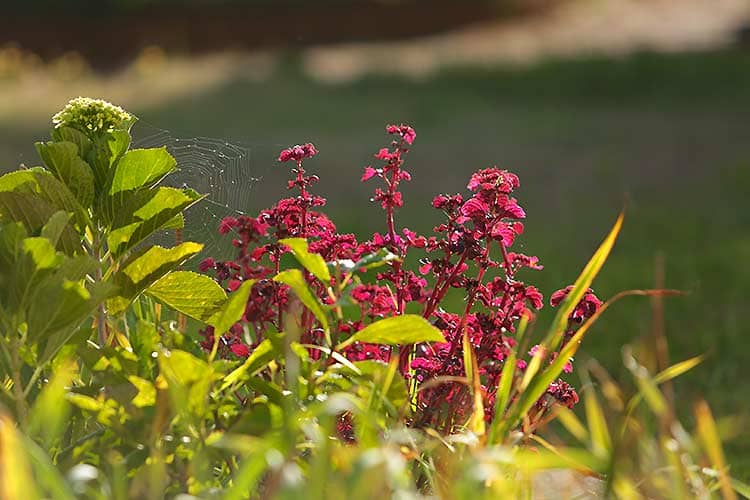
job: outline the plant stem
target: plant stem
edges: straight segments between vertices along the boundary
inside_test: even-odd
[[[13,390],[16,408],[17,419],[22,430],[25,430],[27,426],[27,419],[28,409],[24,393],[23,383],[21,373],[21,362],[19,354],[20,348],[23,342],[22,337],[16,340],[11,347],[11,367],[13,383]]]
[[[104,302],[101,302],[98,307],[97,329],[100,348],[106,345],[108,334],[106,324],[106,311]],[[94,256],[97,262],[96,279],[97,284],[104,281],[102,269],[103,262],[102,255],[102,243],[100,240],[100,235],[97,229],[94,236],[93,248]]]

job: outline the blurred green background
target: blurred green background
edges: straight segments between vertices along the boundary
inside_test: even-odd
[[[594,42],[558,53],[554,40],[520,61],[500,51],[474,61],[477,46],[458,38],[455,44],[467,43],[466,52],[447,59],[443,56],[454,43],[447,27],[422,27],[433,35],[417,45],[402,45],[392,32],[365,47],[356,38],[337,64],[334,46],[330,73],[316,71],[314,41],[282,36],[254,56],[247,48],[214,56],[166,48],[132,47],[138,56],[115,66],[80,56],[74,47],[61,47],[58,55],[40,56],[17,39],[0,54],[0,171],[38,163],[32,141],[45,138],[51,114],[77,94],[108,98],[140,115],[147,128],[169,130],[168,137],[206,136],[239,143],[248,148],[247,176],[259,177],[241,209],[254,214],[285,194],[286,171],[274,162],[278,150],[291,144],[314,141],[321,154],[305,166],[322,177],[317,190],[329,199],[327,210],[341,230],[367,237],[367,231],[383,231],[384,219],[379,209],[368,202],[372,186],[359,184],[361,170],[386,140],[385,123],[411,123],[418,137],[407,163],[414,180],[403,189],[407,205],[399,214],[400,225],[427,232],[441,220],[429,202],[439,192],[463,192],[471,171],[494,165],[517,172],[523,185],[517,194],[528,215],[519,250],[539,257],[546,269],[525,276],[547,295],[572,282],[624,206],[627,220],[617,246],[594,286],[603,299],[625,289],[653,287],[657,256],[664,258],[665,286],[686,291],[687,296],[665,298],[665,323],[672,362],[706,352],[706,362],[676,382],[677,403],[689,420],[693,401],[705,397],[719,416],[750,416],[750,330],[746,315],[750,309],[750,49],[742,43],[742,30],[731,24],[721,42],[671,51],[634,42],[629,50],[593,50]],[[624,376],[620,356],[623,344],[651,343],[652,315],[649,299],[630,297],[611,309],[586,341],[579,358],[594,357],[613,373]],[[497,29],[537,29],[532,38],[545,36],[540,18],[567,2],[542,2],[518,15],[497,9]],[[750,436],[745,430],[726,444],[735,475],[750,477]],[[428,61],[429,71],[409,72],[420,65],[419,53]],[[540,315],[542,326],[550,320],[552,311],[547,306]],[[385,60],[372,60],[372,53],[385,53]],[[489,37],[489,44],[509,39]],[[422,50],[432,42],[436,52]],[[382,8],[399,9],[397,2]],[[454,28],[473,29],[471,23]]]

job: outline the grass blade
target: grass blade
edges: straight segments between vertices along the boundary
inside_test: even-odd
[[[708,405],[705,401],[700,401],[696,404],[695,411],[698,435],[712,464],[713,468],[719,472],[719,483],[723,499],[733,500],[737,499],[736,494],[731,482],[730,478],[727,473],[727,467],[721,443],[714,418]]]
[[[607,259],[621,229],[625,213],[620,213],[612,229],[588,262],[574,283],[573,288],[559,308],[543,344],[549,348],[549,352],[556,350],[562,340],[569,316],[588,289]]]

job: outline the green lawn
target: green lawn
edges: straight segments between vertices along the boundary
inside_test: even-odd
[[[294,60],[269,83],[235,82],[215,92],[157,108],[136,110],[152,126],[168,129],[178,136],[211,136],[239,142],[250,146],[252,175],[264,176],[252,192],[249,211],[257,211],[285,193],[283,168],[273,163],[276,152],[286,145],[310,140],[318,146],[321,156],[305,165],[322,177],[318,190],[329,197],[329,211],[342,229],[359,233],[384,227],[382,213],[368,202],[371,186],[359,186],[360,171],[386,139],[382,126],[390,122],[412,123],[419,134],[409,161],[414,180],[405,190],[407,207],[400,216],[401,225],[427,231],[440,219],[428,206],[434,193],[462,191],[472,170],[496,164],[520,174],[522,187],[517,196],[528,212],[527,231],[520,243],[522,251],[538,255],[547,268],[527,279],[538,284],[546,296],[573,280],[623,206],[627,206],[626,224],[614,253],[594,286],[603,298],[624,289],[652,287],[655,255],[660,251],[666,259],[666,285],[690,292],[686,297],[666,298],[666,326],[673,361],[708,352],[705,363],[677,382],[678,402],[687,415],[695,398],[707,397],[717,415],[750,414],[750,331],[743,314],[750,309],[750,134],[750,53],[735,52],[670,56],[643,55],[619,61],[550,62],[530,69],[456,70],[418,84],[394,78],[376,78],[344,86],[321,86],[306,80],[295,69]],[[581,355],[595,357],[613,372],[621,375],[620,348],[650,334],[651,319],[648,299],[630,298],[616,306],[591,333]],[[31,141],[41,135],[0,122],[0,160],[4,164],[35,163]],[[740,477],[750,478],[750,437],[746,434],[729,443],[730,461]],[[540,318],[543,323],[551,318],[548,306]]]

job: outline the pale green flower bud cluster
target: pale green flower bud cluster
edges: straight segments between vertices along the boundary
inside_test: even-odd
[[[127,129],[137,118],[119,107],[104,100],[79,97],[73,99],[59,112],[53,116],[52,121],[55,128],[70,127],[90,135],[102,132],[111,132],[117,129]]]

